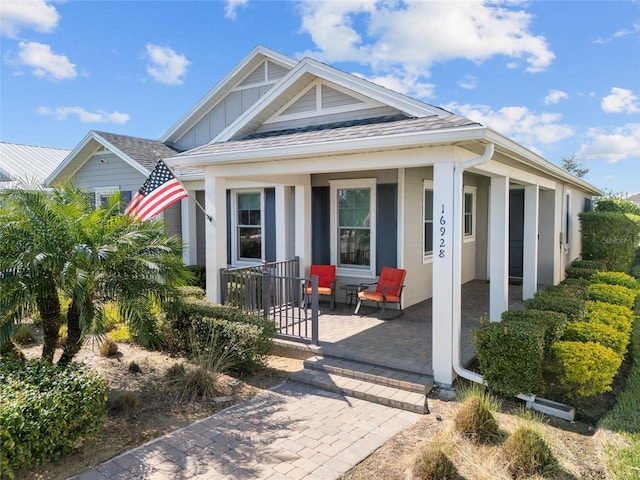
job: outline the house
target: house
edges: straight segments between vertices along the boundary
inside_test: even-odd
[[[220,268],[299,258],[304,273],[312,263],[335,263],[340,284],[373,282],[383,265],[407,269],[403,302],[405,307],[433,298],[433,374],[437,383],[450,385],[459,369],[459,346],[455,340],[459,327],[462,284],[474,279],[490,280],[490,319],[497,321],[507,308],[509,279],[521,278],[524,298],[532,297],[539,284],[556,284],[562,279],[565,266],[580,255],[580,235],[577,214],[591,207],[591,197],[603,193],[510,139],[478,123],[382,87],[309,58],[297,61],[259,46],[158,140],[172,153],[163,156],[211,217],[208,222],[191,199],[183,199],[179,214],[182,234],[190,260],[207,266],[207,296],[210,301],[220,301]],[[60,168],[78,176],[88,165],[77,164]],[[88,148],[92,159],[100,155]]]
[[[67,156],[71,151],[65,149],[35,146],[0,142],[0,190],[7,188],[12,188],[22,181],[29,185],[42,185],[45,179]]]

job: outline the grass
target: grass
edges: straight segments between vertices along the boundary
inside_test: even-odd
[[[629,353],[632,359],[632,363],[623,392],[619,394],[616,405],[601,421],[599,426],[616,432],[626,440],[626,444],[609,445],[606,450],[608,468],[613,480],[640,480],[640,417],[638,413],[640,409],[640,317],[636,316],[633,327],[633,331]],[[640,300],[636,300],[636,312],[640,310]]]

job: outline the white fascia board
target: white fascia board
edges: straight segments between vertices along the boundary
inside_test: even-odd
[[[72,151],[52,172],[44,181],[44,186],[51,186],[58,178],[64,171],[87,145],[90,141],[95,139],[94,131],[90,131],[80,142]],[[65,178],[71,177],[79,169],[75,169],[72,174],[66,176]]]
[[[514,159],[522,163],[528,164],[534,168],[545,172],[557,179],[574,185],[586,192],[598,196],[605,195],[602,191],[585,181],[554,164],[532,151],[508,138],[501,134],[490,129],[487,129],[487,139],[492,142],[503,147],[517,155]]]
[[[293,68],[298,62],[292,58],[259,45],[255,48],[239,63],[226,75],[185,114],[159,139],[160,142],[165,143],[170,140],[175,133],[187,122],[195,115],[216,95],[227,87],[242,70],[258,56],[262,56],[277,63]],[[198,119],[203,118],[201,114]]]
[[[344,72],[310,58],[305,58],[300,62],[267,93],[259,101],[246,111],[208,143],[212,144],[229,140],[235,135],[257,115],[271,104],[279,96],[290,87],[301,77],[306,74],[311,74],[350,90],[395,108],[411,116],[418,117],[436,115],[449,115],[449,112],[397,93],[355,76]]]
[[[478,126],[447,129],[440,131],[402,133],[390,135],[334,141],[327,141],[296,146],[284,146],[256,149],[246,151],[185,155],[166,159],[167,163],[172,166],[188,165],[199,166],[268,161],[274,159],[283,159],[295,157],[314,157],[377,150],[411,148],[444,144],[450,144],[463,141],[480,140],[485,138],[486,128]]]

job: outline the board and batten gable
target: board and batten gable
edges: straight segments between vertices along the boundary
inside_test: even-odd
[[[274,86],[276,82],[288,73],[289,69],[270,61],[266,60],[249,74],[202,118],[173,144],[177,150],[189,150],[207,144],[229,125],[254,104]]]

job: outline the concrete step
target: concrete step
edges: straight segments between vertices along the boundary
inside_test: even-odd
[[[421,414],[428,413],[427,395],[432,385],[432,378],[420,375],[341,359],[322,357],[315,357],[305,361],[305,368],[291,375],[291,380],[310,385],[329,391],[356,398]]]

